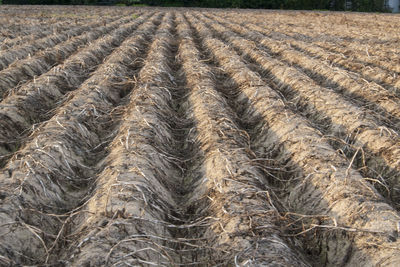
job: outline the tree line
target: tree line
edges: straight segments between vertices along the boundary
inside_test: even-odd
[[[68,4],[73,5],[92,4],[121,4],[125,5],[142,4],[152,6],[172,6],[195,7],[226,8],[252,8],[275,9],[286,9],[309,10],[334,10],[339,11],[343,10],[373,12],[383,12],[387,11],[385,5],[385,0],[310,0],[3,0],[3,4],[53,4],[64,5]]]
[[[277,9],[287,9],[310,10],[332,10],[341,11],[345,10],[358,11],[376,11],[381,12],[385,11],[385,0],[354,0],[350,1],[342,0],[221,0],[182,0],[182,5],[192,5],[204,7],[239,8],[254,8]],[[142,0],[150,5],[157,5],[166,1],[160,0]]]

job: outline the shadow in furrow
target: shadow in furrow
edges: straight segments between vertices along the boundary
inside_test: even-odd
[[[180,109],[178,100],[183,94],[177,87],[177,81],[171,69],[175,42],[171,33],[173,26],[173,13],[167,11],[160,27],[155,34],[153,42],[150,47],[142,69],[138,76],[137,82],[125,110],[116,136],[109,147],[110,153],[105,160],[103,170],[98,176],[95,191],[76,219],[73,231],[74,240],[64,258],[71,266],[94,265],[131,264],[167,266],[179,265],[179,251],[175,249],[180,241],[170,234],[183,223],[176,202],[180,194],[182,171],[181,162],[181,142],[175,139],[183,134],[179,132],[174,133],[173,127],[183,128],[186,122],[176,116],[176,110]]]
[[[205,243],[198,242],[207,248],[197,257],[204,259],[207,266],[242,264],[286,266],[309,266],[304,256],[295,249],[289,238],[283,237],[280,227],[282,222],[277,210],[278,203],[260,170],[253,160],[254,155],[249,148],[249,136],[237,123],[238,119],[236,115],[227,103],[227,99],[220,94],[212,64],[205,64],[205,59],[193,30],[184,18],[179,19],[179,32],[181,40],[179,57],[182,61],[183,68],[187,85],[190,89],[189,99],[190,115],[195,120],[195,126],[192,133],[199,147],[199,152],[202,156],[196,161],[199,178],[196,179],[195,187],[191,197],[187,203],[187,208],[196,211],[196,216],[207,220],[209,227],[193,228],[191,233],[193,237],[201,237],[206,238]]]
[[[116,110],[122,99],[132,88],[132,78],[142,65],[139,59],[141,55],[146,55],[146,48],[151,38],[151,33],[160,24],[161,14],[158,14],[139,27],[136,33],[122,43],[95,73],[77,89],[72,98],[54,116],[35,132],[31,142],[11,161],[0,175],[0,222],[3,226],[0,230],[0,252],[10,264],[19,264],[62,265],[59,255],[65,246],[71,242],[72,238],[69,234],[73,225],[73,218],[77,216],[80,208],[87,201],[94,185],[95,175],[103,169],[102,162],[108,152],[100,149],[112,140],[116,126]]]
[[[2,122],[2,127],[0,130],[0,168],[5,166],[8,160],[22,148],[24,144],[29,142],[28,136],[40,128],[41,123],[50,119],[57,111],[57,109],[68,103],[73,96],[75,90],[79,88],[99,67],[107,58],[129,35],[134,30],[142,24],[151,14],[147,14],[138,19],[123,25],[110,25],[109,28],[104,28],[104,33],[111,31],[111,33],[101,38],[101,33],[92,34],[93,41],[98,38],[95,42],[87,46],[70,57],[62,64],[55,67],[50,71],[38,77],[33,81],[25,84],[15,92],[3,100],[0,104],[0,119]]]
[[[399,216],[361,175],[349,165],[347,161],[328,145],[321,133],[309,125],[308,121],[287,108],[279,95],[261,80],[259,75],[251,71],[237,54],[223,42],[213,37],[208,25],[190,15],[190,20],[205,42],[205,46],[224,69],[240,86],[237,98],[238,105],[245,109],[244,118],[252,120],[262,116],[263,120],[255,127],[252,147],[259,158],[272,158],[286,170],[291,170],[280,180],[282,191],[279,196],[290,210],[283,217],[290,220],[285,230],[294,230],[293,235],[298,236],[304,248],[314,261],[316,266],[327,265],[353,266],[362,262],[368,265],[385,264],[396,267],[400,257],[391,249],[397,249],[399,243],[396,223]],[[391,214],[390,218],[383,218],[384,214]]]
[[[283,64],[274,58],[262,53],[254,48],[254,43],[239,37],[234,33],[227,32],[221,28],[216,29],[215,25],[207,24],[215,30],[215,34],[226,42],[230,42],[234,50],[260,70],[259,74],[263,76],[266,83],[286,98],[286,102],[293,111],[298,111],[324,133],[329,142],[342,153],[347,156],[349,161],[356,166],[364,174],[366,179],[379,189],[380,193],[385,196],[392,205],[398,208],[400,195],[399,184],[400,171],[397,162],[399,151],[398,146],[399,138],[396,132],[379,125],[378,121],[365,110],[353,105],[345,100],[339,95],[315,84],[310,78],[294,68]]]

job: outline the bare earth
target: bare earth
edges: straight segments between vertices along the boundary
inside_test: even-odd
[[[55,6],[5,6],[0,6],[0,266],[364,266],[400,266],[400,46],[400,17],[395,15],[288,11]]]

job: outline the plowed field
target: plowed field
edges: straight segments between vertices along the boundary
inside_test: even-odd
[[[0,266],[325,266],[400,266],[400,28],[400,17],[392,15],[309,12],[99,7],[0,6]]]

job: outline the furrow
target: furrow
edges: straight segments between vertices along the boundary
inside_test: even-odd
[[[6,21],[5,16],[0,21],[4,27],[1,30],[0,34],[3,35],[0,37],[1,45],[0,50],[6,50],[8,49],[17,42],[31,36],[35,36],[38,38],[42,38],[49,35],[53,33],[54,27],[62,27],[66,24],[66,20],[62,21],[63,20],[56,21],[52,20],[46,21],[39,21],[33,18],[25,18],[25,21],[20,23],[14,19],[10,18]],[[32,41],[35,38],[31,38]]]
[[[104,22],[96,22],[98,21],[82,26],[78,26],[67,31],[62,33],[57,32],[53,35],[36,40],[32,43],[25,44],[5,51],[0,51],[0,72],[8,68],[6,67],[18,65],[18,62],[28,57],[29,58],[36,54],[34,53],[39,53],[46,49],[51,48],[63,42],[70,41],[69,39],[73,37],[79,36],[90,30],[94,27],[104,25]],[[120,23],[128,20],[127,18],[117,19]]]
[[[250,122],[254,125],[251,130],[252,142],[251,146],[259,158],[275,159],[282,170],[280,182],[286,193],[281,195],[289,211],[284,216],[300,223],[300,229],[294,229],[296,234],[302,237],[304,247],[317,262],[316,266],[375,266],[379,265],[396,266],[400,260],[397,250],[400,244],[397,238],[399,216],[358,172],[351,168],[351,164],[330,146],[323,135],[304,119],[287,108],[281,96],[267,85],[259,74],[251,71],[236,52],[218,39],[213,38],[209,26],[189,15],[189,20],[203,40],[203,45],[235,83],[239,90],[230,94],[236,97],[237,111],[243,121]],[[232,46],[236,43],[231,38]]]
[[[390,51],[390,45],[397,42],[393,40],[384,41],[379,38],[375,37],[366,38],[362,40],[355,42],[347,37],[340,35],[324,34],[322,38],[318,38],[314,33],[303,29],[296,31],[289,35],[291,38],[298,39],[298,35],[304,38],[314,45],[329,50],[329,51],[339,53],[344,56],[349,56],[354,59],[362,61],[372,65],[381,67],[391,72],[400,73],[400,66],[398,63],[398,52],[394,51]],[[383,43],[371,43],[375,38]],[[288,36],[288,33],[293,31],[289,28],[288,32],[284,31]],[[357,35],[360,34],[358,30]]]
[[[34,57],[19,61],[0,72],[0,94],[4,95],[9,94],[19,89],[19,84],[24,83],[50,70],[54,66],[60,64],[82,46],[84,46],[95,40],[105,34],[119,27],[125,23],[129,23],[130,19],[126,18],[112,23],[108,26],[104,26],[102,25],[97,28],[93,28],[88,32],[70,39],[68,41],[61,43],[34,56]]]
[[[179,252],[173,249],[177,242],[168,228],[176,226],[169,221],[174,220],[176,204],[173,194],[179,186],[181,172],[172,156],[168,153],[176,144],[169,121],[175,118],[171,105],[174,82],[171,78],[168,63],[171,58],[173,14],[168,11],[155,37],[144,65],[138,76],[138,82],[132,94],[117,135],[109,148],[111,152],[105,161],[103,172],[99,174],[96,187],[91,198],[83,208],[75,223],[73,234],[78,237],[72,245],[66,258],[69,266],[130,266],[134,265],[145,266],[177,266],[179,262]]]
[[[148,7],[43,6],[0,6],[0,266],[341,266],[400,266],[400,60],[398,17],[392,15],[331,12],[174,8]]]
[[[114,135],[115,117],[112,113],[126,93],[130,90],[135,73],[140,66],[140,57],[145,51],[148,40],[160,22],[162,14],[159,14],[139,27],[133,36],[128,39],[116,50],[108,58],[104,63],[74,94],[71,100],[58,110],[57,114],[35,131],[30,142],[7,164],[0,175],[0,254],[13,264],[62,265],[58,253],[63,252],[63,247],[71,241],[67,236],[71,226],[69,223],[74,216],[76,211],[89,197],[88,193],[92,189],[95,174],[101,171],[101,163],[107,152],[102,149]],[[129,34],[127,32],[119,37],[123,39]]]
[[[235,116],[223,97],[217,92],[211,69],[201,61],[200,54],[192,37],[192,33],[186,21],[180,16],[178,22],[178,33],[180,37],[179,55],[188,86],[191,91],[188,98],[189,109],[195,124],[192,134],[194,140],[198,145],[203,158],[199,163],[197,158],[199,177],[187,202],[191,211],[200,218],[210,218],[209,225],[196,235],[206,238],[206,245],[212,249],[204,255],[200,255],[200,259],[210,258],[206,264],[215,266],[219,264],[240,266],[248,264],[256,266],[264,265],[283,266],[308,266],[297,251],[290,248],[289,243],[282,237],[282,233],[279,228],[279,216],[271,197],[269,188],[263,185],[265,179],[258,168],[251,161],[248,136],[245,132],[239,129],[235,122]]]
[[[353,44],[350,43],[346,45],[344,44],[341,46],[330,43],[323,42],[317,41],[315,45],[333,52],[339,53],[345,55],[350,55],[355,58],[359,60],[367,62],[370,64],[378,66],[396,74],[399,75],[400,71],[400,67],[398,53],[394,51],[390,52],[384,52],[391,49],[384,45],[377,47],[371,47],[367,45]],[[396,85],[399,86],[398,78],[396,81]]]
[[[101,22],[105,23],[109,22],[128,15],[130,12],[117,12],[110,10],[110,13],[105,12],[105,10],[96,10],[93,6],[89,16],[86,14],[82,13],[82,10],[78,10],[79,14],[70,14],[73,16],[51,14],[49,18],[38,17],[40,18],[32,17],[32,13],[26,16],[19,14],[17,17],[4,15],[8,19],[2,24],[7,28],[2,30],[2,35],[7,37],[0,41],[2,41],[0,48],[0,50],[6,50],[19,45],[49,36],[57,32],[61,32],[68,29],[71,29],[71,21],[75,27],[76,26],[89,23],[93,16],[97,16],[97,19],[101,18]],[[21,23],[21,17],[24,17]],[[37,10],[34,14],[38,14]]]
[[[222,25],[239,34],[244,38],[251,40],[261,45],[260,48],[267,48],[269,53],[279,57],[287,63],[300,69],[312,78],[317,83],[322,86],[333,88],[340,93],[343,94],[351,99],[355,98],[360,100],[365,106],[385,116],[381,121],[386,121],[388,125],[392,125],[399,130],[400,122],[400,98],[394,93],[387,91],[376,83],[369,82],[364,79],[346,71],[331,67],[329,64],[320,61],[307,56],[291,48],[292,42],[287,40],[285,41],[277,41],[247,29],[239,25],[230,23],[225,23],[218,18],[213,18],[217,21],[222,23]]]
[[[94,42],[87,45],[87,47],[73,55],[64,62],[31,82],[25,84],[16,92],[3,100],[0,104],[0,118],[2,122],[2,127],[0,130],[0,167],[2,167],[11,156],[20,148],[24,138],[29,134],[32,126],[49,118],[52,114],[51,110],[56,108],[62,104],[66,94],[74,90],[87,79],[113,50],[121,44],[123,40],[121,37],[134,30],[147,19],[152,14],[148,14],[122,26],[116,25],[106,28],[112,33],[95,41],[94,38],[101,36],[100,34],[90,34],[91,38]]]
[[[354,106],[336,93],[317,84],[310,78],[298,70],[258,50],[256,44],[239,36],[225,28],[223,30],[213,25],[207,24],[211,27],[242,54],[259,65],[274,88],[283,93],[290,102],[293,108],[305,115],[321,129],[338,149],[342,150],[350,158],[355,157],[354,164],[364,172],[383,194],[393,201],[395,205],[399,205],[400,189],[400,168],[398,163],[400,158],[399,137],[396,132],[380,124],[371,116],[367,110]]]
[[[345,71],[351,71],[360,75],[361,77],[354,76],[354,74],[348,75],[351,77],[358,80],[363,84],[367,82],[376,83],[384,87],[385,90],[392,91],[398,95],[400,90],[400,80],[398,76],[399,72],[388,69],[387,67],[381,66],[372,60],[359,59],[355,59],[354,56],[357,52],[348,50],[346,54],[335,52],[330,49],[320,47],[300,40],[293,39],[288,41],[291,46],[302,52],[306,53],[310,56],[326,62],[326,64]],[[393,67],[393,63],[384,61],[384,65],[389,64]],[[340,80],[333,76],[335,82],[339,83]],[[382,88],[378,89],[382,91]]]
[[[342,50],[339,52],[335,50],[333,46],[326,42],[323,43],[324,48],[315,44],[300,40],[294,36],[287,33],[282,33],[278,36],[274,37],[274,34],[262,27],[251,24],[246,24],[247,28],[266,35],[274,39],[280,40],[284,39],[286,44],[290,44],[290,46],[307,53],[312,57],[316,57],[320,60],[326,61],[328,66],[336,66],[342,69],[359,73],[363,77],[355,77],[354,75],[350,75],[350,77],[358,80],[362,84],[370,84],[361,78],[363,78],[371,82],[375,82],[384,86],[386,90],[393,91],[398,93],[400,86],[400,80],[396,74],[399,74],[399,69],[388,68],[388,64],[392,67],[396,65],[386,60],[381,61],[386,57],[373,58],[363,53],[358,53],[354,50]],[[337,76],[329,78],[336,78],[334,82],[339,83],[340,79]],[[338,70],[333,72],[338,73]]]
[[[55,20],[54,21],[50,21],[46,23],[39,23],[35,25],[30,25],[29,29],[23,29],[19,28],[13,30],[8,27],[8,31],[15,32],[15,36],[11,37],[11,32],[6,38],[2,40],[0,47],[0,51],[3,50],[7,50],[15,48],[15,47],[24,43],[34,42],[35,40],[45,38],[50,36],[56,32],[61,32],[66,30],[71,29],[71,25],[70,21],[64,20],[65,21]],[[80,21],[75,21],[75,26],[81,26],[86,22]],[[12,24],[8,26],[16,26]],[[30,24],[25,22],[24,24]]]
[[[368,30],[363,31],[360,35],[360,25],[353,26],[349,27],[351,23],[350,21],[359,22],[353,19],[353,14],[348,17],[350,18],[344,18],[345,23],[338,23],[333,22],[321,25],[318,17],[314,17],[315,14],[310,14],[304,17],[311,20],[313,16],[316,21],[311,24],[302,18],[303,23],[299,23],[299,21],[293,20],[294,24],[300,27],[293,27],[288,20],[284,21],[284,27],[283,31],[291,32],[299,36],[308,37],[307,39],[315,43],[333,45],[337,48],[349,49],[353,52],[359,52],[354,54],[355,57],[367,55],[374,57],[386,58],[392,62],[393,65],[400,58],[398,57],[399,49],[396,45],[398,38],[398,33],[397,29],[394,31],[388,27],[379,27],[374,29],[373,25],[366,26]],[[255,20],[255,23],[262,27],[270,28],[265,22],[257,23]],[[289,20],[289,15],[285,17]]]

